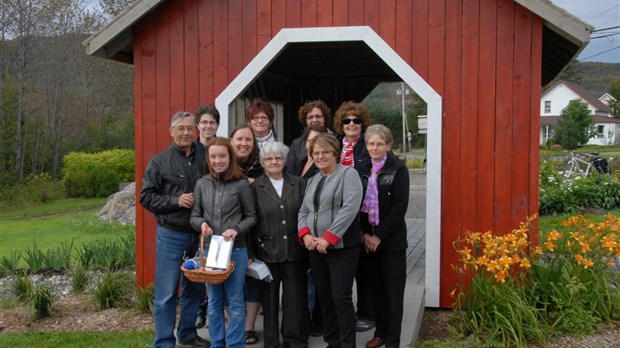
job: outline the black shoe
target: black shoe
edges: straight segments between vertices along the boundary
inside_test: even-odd
[[[184,341],[178,340],[176,345],[175,348],[208,348],[212,345],[209,341],[202,338],[198,336],[196,336],[193,340],[189,341]]]
[[[198,315],[195,325],[196,328],[199,329],[205,327],[206,321],[206,316],[202,315]]]

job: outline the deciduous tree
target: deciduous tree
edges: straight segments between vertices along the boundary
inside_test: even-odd
[[[580,145],[585,145],[590,138],[595,134],[591,115],[586,103],[578,99],[570,101],[567,107],[562,110],[555,132],[553,140],[556,143],[567,149],[572,149],[576,148]]]

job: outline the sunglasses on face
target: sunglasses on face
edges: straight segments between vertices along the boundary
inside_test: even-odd
[[[358,125],[362,124],[362,119],[358,118],[352,118],[354,119],[346,118],[342,120],[342,124],[345,125],[347,125],[351,123]]]

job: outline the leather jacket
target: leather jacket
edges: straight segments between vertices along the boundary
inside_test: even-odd
[[[144,173],[140,195],[140,204],[155,215],[158,225],[177,231],[194,233],[195,231],[190,225],[189,221],[191,209],[178,206],[179,196],[184,193],[190,193],[194,191],[195,184],[204,174],[204,160],[197,152],[193,143],[188,157],[185,152],[174,143],[170,147],[153,157],[149,162]]]

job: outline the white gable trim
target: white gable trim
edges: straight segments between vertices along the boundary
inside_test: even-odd
[[[368,26],[336,27],[282,29],[258,54],[224,90],[215,100],[215,104],[221,114],[220,134],[229,134],[229,105],[270,65],[289,43],[349,41],[363,41],[401,77],[403,81],[418,93],[427,103],[428,125],[426,222],[426,253],[425,268],[426,306],[439,307],[440,264],[441,206],[442,120],[442,98],[374,31]]]

